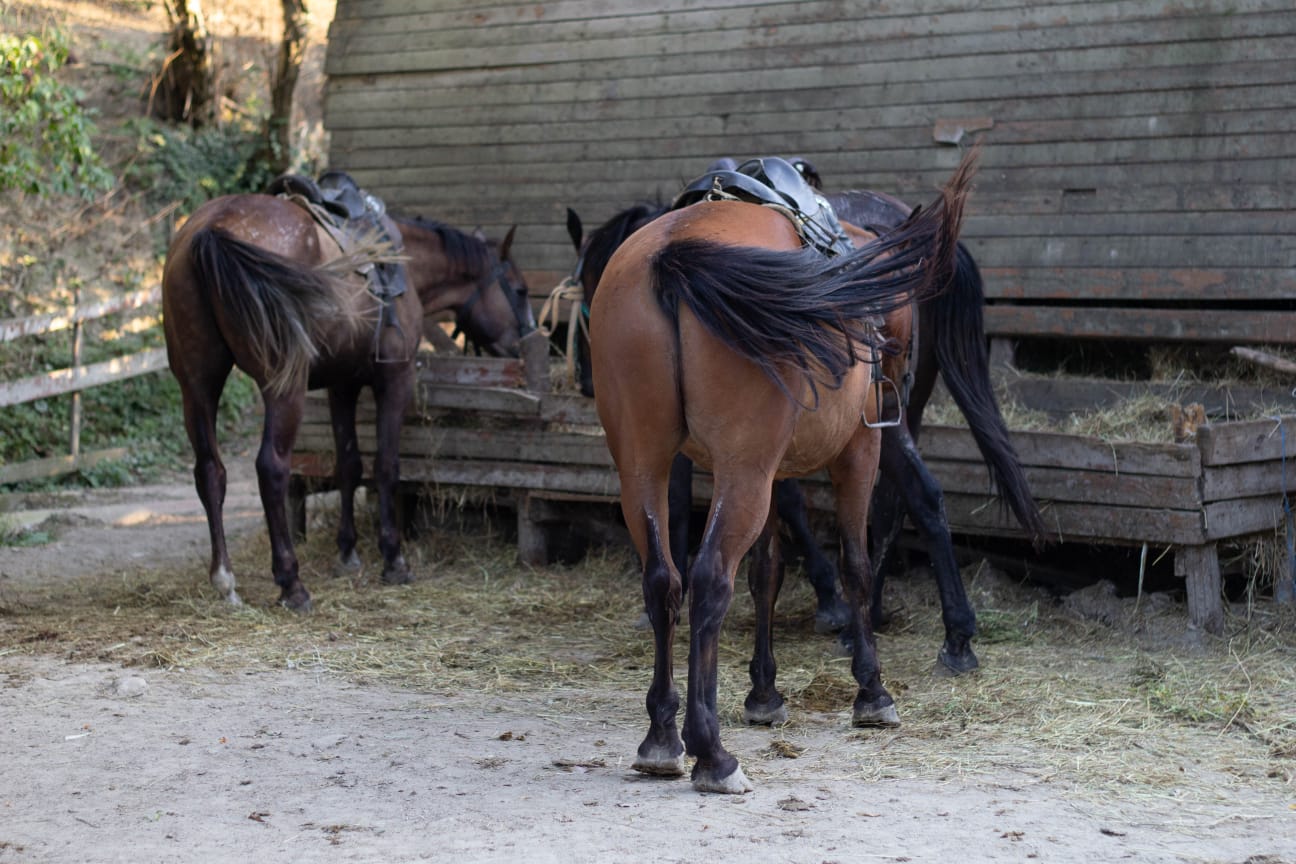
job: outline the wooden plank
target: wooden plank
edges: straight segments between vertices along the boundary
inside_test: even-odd
[[[1002,16],[1006,26],[994,27],[993,14],[980,11],[942,16],[935,24],[951,22],[953,32],[932,25],[918,38],[903,38],[913,33],[912,18],[837,17],[829,23],[801,23],[793,16],[761,26],[742,21],[727,29],[708,28],[697,18],[657,16],[621,19],[605,30],[542,22],[520,27],[365,35],[339,28],[337,47],[328,54],[325,71],[330,75],[376,74],[400,69],[424,71],[469,68],[480,61],[482,52],[501,47],[494,65],[501,67],[538,66],[577,61],[623,61],[627,58],[652,57],[669,64],[673,58],[696,53],[698,28],[706,30],[708,52],[719,58],[771,48],[789,48],[815,57],[816,51],[840,58],[843,44],[862,51],[868,63],[886,63],[898,68],[897,80],[905,80],[904,67],[911,63],[933,64],[946,57],[997,62],[1003,72],[1002,54],[1013,53],[1015,74],[1147,63],[1153,58],[1171,58],[1179,64],[1197,64],[1248,57],[1245,52],[1228,48],[1235,44],[1257,51],[1252,42],[1277,43],[1293,29],[1285,12],[1223,16],[1201,19],[1178,15],[1147,19],[1134,28],[1121,20],[1091,25],[1030,27],[1029,12],[1019,9]],[[1218,36],[1218,41],[1192,38],[1206,20]],[[664,31],[661,23],[679,20],[686,31]],[[577,31],[578,36],[568,41],[545,37],[549,34]],[[957,32],[960,25],[980,28],[978,32]],[[1278,45],[1269,56],[1288,56]],[[980,65],[970,65],[969,74],[980,74]]]
[[[605,440],[601,435],[595,435],[534,429],[509,429],[430,427],[407,424],[402,430],[400,453],[402,461],[423,459],[490,460],[507,459],[526,463],[613,466]],[[319,425],[300,429],[294,449],[304,451],[332,449],[332,431]],[[367,424],[357,426],[359,448],[364,459],[372,458],[376,450],[376,427]]]
[[[75,456],[67,455],[0,465],[0,485],[48,479],[87,469],[106,461],[125,459],[129,453],[128,448],[112,448],[89,452],[83,452]]]
[[[98,319],[111,314],[138,309],[159,303],[162,289],[158,286],[151,289],[118,296],[99,302],[77,307],[70,311],[17,319],[0,319],[0,344],[20,337],[37,335],[69,329],[77,323]]]
[[[1212,424],[1198,429],[1197,441],[1202,453],[1203,464],[1209,466],[1248,462],[1268,461],[1275,463],[1272,468],[1281,472],[1281,463],[1285,458],[1296,482],[1296,413],[1279,418],[1270,418],[1243,423]]]
[[[981,267],[986,295],[991,300],[1061,300],[1081,298],[1096,300],[1126,300],[1150,303],[1168,300],[1191,300],[1200,302],[1275,301],[1289,299],[1292,289],[1291,275],[1286,268],[1275,266],[1244,266],[1233,267],[1192,268],[1130,267]]]
[[[456,461],[445,460],[429,463],[416,463],[402,470],[402,481],[457,485],[464,485],[605,495],[619,497],[619,481],[615,471],[586,466],[537,465],[518,462]]]
[[[1195,341],[1215,343],[1284,345],[1296,343],[1296,312],[1264,311],[1124,308],[1102,307],[989,305],[984,310],[985,332],[990,335],[1011,336],[1046,336],[1146,341]]]
[[[1244,416],[1270,410],[1276,405],[1285,405],[1287,411],[1296,412],[1296,398],[1288,387],[1229,385],[1225,386],[1116,380],[1073,376],[1041,376],[1019,373],[1004,378],[997,386],[1001,387],[1000,395],[1008,397],[1023,407],[1046,412],[1057,417],[1073,414],[1086,414],[1095,410],[1115,406],[1133,399],[1157,398],[1167,405],[1201,403],[1210,417]]]
[[[1109,470],[1082,470],[1068,467],[1058,468],[1026,467],[1025,474],[1028,486],[1035,498],[1049,501],[1134,507],[1162,507],[1169,510],[1199,510],[1201,505],[1196,478],[1113,472]],[[993,491],[985,465],[968,462],[954,462],[927,457],[923,460],[945,493],[988,494]]]
[[[150,349],[133,354],[86,366],[64,369],[7,382],[0,382],[0,407],[17,404],[83,390],[109,383],[125,380],[167,368],[166,349]]]
[[[1202,500],[1206,502],[1224,502],[1261,495],[1279,496],[1283,494],[1296,495],[1296,453],[1290,455],[1285,477],[1281,462],[1272,460],[1237,464],[1205,465],[1202,481]]]
[[[1257,533],[1271,533],[1283,524],[1284,513],[1280,494],[1215,502],[1204,507],[1204,519],[1206,536],[1211,539],[1223,539]]]
[[[1195,445],[1119,443],[1059,433],[1015,430],[1011,432],[1011,440],[1022,465],[1090,471],[1105,471],[1117,474],[1137,474],[1172,477],[1196,477],[1200,474],[1201,456]],[[924,458],[955,460],[978,463],[983,459],[970,432],[964,427],[925,425],[920,432],[919,449]]]
[[[465,412],[486,412],[531,417],[538,416],[541,402],[540,396],[523,391],[503,388],[486,388],[445,386],[421,383],[418,389],[417,404],[421,409],[432,409]]]
[[[476,386],[502,388],[522,387],[525,383],[525,373],[521,359],[514,358],[473,357],[468,355],[450,357],[433,354],[421,354],[418,360],[419,369],[418,378],[420,385],[429,387],[450,386]]]

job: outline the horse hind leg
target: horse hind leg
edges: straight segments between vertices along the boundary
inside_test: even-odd
[[[303,613],[313,611],[313,600],[299,576],[299,563],[293,547],[286,505],[290,468],[291,451],[304,409],[304,389],[291,395],[276,398],[263,391],[265,414],[262,442],[256,460],[258,483],[270,539],[273,577],[280,590],[279,603],[290,610]]]
[[[236,590],[236,582],[229,556],[223,524],[223,507],[227,485],[227,474],[220,455],[216,435],[216,413],[220,395],[232,366],[232,358],[222,365],[217,359],[214,370],[205,375],[191,375],[182,367],[176,368],[176,376],[181,386],[183,411],[186,429],[195,457],[193,472],[196,491],[205,511],[209,532],[211,555],[209,567],[209,579],[216,591],[231,605],[241,605],[242,601]]]
[[[336,568],[339,575],[354,573],[360,569],[361,562],[356,550],[357,534],[355,524],[354,505],[355,493],[363,477],[363,463],[359,451],[355,424],[356,406],[360,388],[355,384],[331,386],[328,391],[330,415],[336,459],[334,478],[339,494],[339,521],[336,538],[338,553]]]
[[[744,702],[744,720],[753,725],[780,725],[788,722],[788,713],[784,699],[775,686],[776,665],[773,653],[773,612],[784,577],[785,565],[781,552],[777,513],[772,511],[764,529],[753,547],[748,564],[748,579],[755,610],[755,647],[749,670],[752,688]]]
[[[378,376],[372,384],[377,410],[377,446],[374,475],[379,501],[379,546],[384,562],[382,581],[386,584],[406,584],[412,581],[413,576],[401,550],[400,527],[398,523],[396,501],[399,488],[399,441],[402,421],[414,388],[414,365],[391,370],[391,374]]]
[[[643,590],[646,613],[654,635],[654,671],[645,702],[649,720],[649,730],[639,747],[632,768],[650,775],[674,777],[682,776],[685,769],[684,748],[676,722],[680,701],[673,674],[673,646],[682,598],[682,579],[670,560],[666,527],[662,523],[663,508],[639,505],[635,501],[648,502],[650,493],[636,497],[634,488],[623,489],[622,501],[643,562]]]
[[[866,608],[871,594],[871,572],[867,549],[868,514],[881,448],[881,440],[878,430],[861,427],[852,442],[830,469],[836,499],[841,541],[841,576],[851,613],[848,630],[852,637],[852,673],[859,686],[853,708],[852,725],[859,727],[894,727],[900,723],[893,699],[882,682],[871,621]]]

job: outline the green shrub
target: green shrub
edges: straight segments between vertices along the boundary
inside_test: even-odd
[[[253,159],[262,141],[261,132],[246,125],[232,124],[195,130],[187,126],[171,126],[147,119],[133,122],[139,157],[127,171],[125,179],[130,186],[148,190],[151,201],[159,206],[178,201],[183,213],[188,213],[207,200],[221,195],[261,191],[272,178],[269,166]]]
[[[114,185],[113,175],[105,168],[91,141],[96,131],[87,111],[79,105],[80,94],[55,76],[69,59],[68,35],[56,28],[47,28],[41,34],[0,32],[0,191],[16,190],[42,197],[58,194],[76,194],[87,198]]]

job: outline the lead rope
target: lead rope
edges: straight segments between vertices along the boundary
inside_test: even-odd
[[[573,386],[577,386],[575,367],[575,343],[578,331],[584,332],[588,340],[588,325],[583,302],[583,287],[570,276],[561,281],[550,293],[541,308],[536,327],[549,339],[561,321],[560,314],[561,303],[565,301],[570,303],[565,359],[565,364],[567,379]]]

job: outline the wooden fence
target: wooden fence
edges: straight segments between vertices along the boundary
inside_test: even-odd
[[[65,312],[18,319],[0,320],[0,344],[20,338],[72,330],[72,343],[69,367],[7,382],[0,382],[0,408],[71,393],[72,403],[69,420],[68,454],[0,466],[0,485],[52,477],[82,469],[106,460],[124,458],[127,448],[116,448],[83,453],[80,444],[82,421],[81,393],[93,387],[124,380],[167,368],[166,349],[151,349],[89,365],[82,365],[85,323],[113,314],[155,306],[160,302],[161,288],[156,287],[83,306],[78,303]]]
[[[1282,528],[1289,484],[1296,485],[1296,415],[1251,422],[1220,423],[1199,428],[1195,441],[1181,444],[1114,443],[1091,437],[1027,431],[1014,431],[1011,438],[1056,541],[1143,546],[1173,553],[1175,574],[1184,579],[1192,623],[1217,632],[1223,623],[1218,543]],[[526,361],[437,358],[426,363],[420,372],[419,396],[401,435],[402,481],[415,488],[470,487],[488,491],[499,505],[517,510],[520,557],[538,564],[547,558],[546,532],[572,520],[578,506],[617,500],[620,485],[590,398],[550,391],[547,375],[526,374]],[[973,438],[965,427],[925,426],[920,450],[944,492],[950,528],[960,534],[1025,538],[992,487]],[[303,531],[306,493],[330,487],[334,461],[326,398],[310,397],[293,457],[295,521]],[[810,508],[829,515],[835,507],[826,477],[811,477],[804,483]],[[373,455],[374,419],[371,402],[359,410],[359,435],[368,478]],[[700,472],[694,483],[694,505],[706,508],[711,492],[710,477]],[[532,365],[546,355],[531,354]]]

